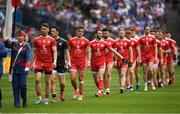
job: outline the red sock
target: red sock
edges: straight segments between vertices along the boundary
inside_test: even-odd
[[[101,90],[103,89],[103,80],[99,80],[98,83],[98,89]]]

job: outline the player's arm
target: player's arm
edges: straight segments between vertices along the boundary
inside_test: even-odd
[[[109,50],[117,56],[122,59],[123,62],[128,63],[127,59],[120,54],[114,49],[112,47],[108,47]]]
[[[155,60],[157,60],[158,51],[157,44],[156,45],[155,43],[154,48]]]
[[[65,49],[65,57],[66,65],[71,65],[70,57],[69,50],[67,49]]]
[[[163,64],[163,60],[164,52],[161,46],[159,46],[159,50],[158,50],[160,54],[160,64]]]
[[[137,56],[137,60],[140,64],[141,60],[141,54],[140,47],[138,45],[136,49]]]
[[[177,48],[173,43],[172,47],[174,51],[174,53],[177,57],[178,53]]]
[[[129,46],[129,52],[130,58],[130,62],[132,62],[133,58],[133,53],[132,48],[133,47]]]
[[[54,59],[53,64],[56,64],[57,60],[57,47],[55,46],[52,47],[53,61]]]
[[[87,58],[87,67],[91,66],[90,65],[91,55],[91,48],[88,46],[86,50]]]

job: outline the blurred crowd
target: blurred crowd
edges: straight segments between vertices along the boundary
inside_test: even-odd
[[[134,28],[137,32],[138,33],[142,33],[144,25],[147,23],[153,28],[165,27],[164,26],[165,19],[163,18],[165,14],[165,4],[164,0],[26,0],[24,4],[25,7],[33,8],[37,9],[38,14],[43,15],[45,15],[53,17],[58,20],[62,21],[68,24],[75,26],[83,25],[84,26],[86,31],[92,32],[96,30],[97,28],[101,28],[106,27],[114,33],[119,29],[117,28]]]
[[[119,28],[133,28],[137,31],[136,32],[141,34],[143,32],[143,28],[146,23],[148,23],[153,28],[155,28],[164,27],[165,19],[164,21],[165,9],[165,4],[164,0],[21,0],[23,5],[20,6],[23,7],[27,7],[25,8],[35,9],[36,12],[40,15],[49,16],[64,23],[68,25],[71,25],[75,27],[80,25],[84,26],[86,31],[90,32],[94,32],[96,29],[101,28],[107,27],[112,33],[116,33]],[[4,22],[5,16],[4,18],[3,12],[2,14],[0,10],[0,24],[1,26]],[[0,32],[1,30],[3,28],[0,28]]]

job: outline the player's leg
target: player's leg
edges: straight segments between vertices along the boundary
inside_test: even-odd
[[[159,67],[158,63],[154,63],[153,66],[153,82],[156,87],[158,86],[158,75],[159,69],[158,71]]]
[[[175,78],[174,74],[175,70],[174,71],[174,66],[173,62],[169,64],[169,69],[168,67],[169,71],[170,83],[168,84],[174,84],[175,82]]]
[[[114,63],[110,62],[106,65],[106,74],[105,72],[106,82],[105,80],[106,84],[105,82],[106,86],[105,85],[106,88],[106,94],[110,94],[110,88],[111,80],[112,72],[113,64]]]
[[[98,89],[98,78],[97,77],[98,73],[97,72],[93,72],[93,78],[96,86]]]
[[[148,62],[148,66],[149,76],[151,77],[150,81],[151,80],[151,85],[153,90],[157,89],[155,87],[154,81],[152,81],[153,78],[155,81],[156,77],[152,74],[154,74],[153,71],[153,62],[151,61]]]
[[[120,93],[123,93],[124,90],[126,85],[126,78],[127,66],[123,67],[122,65],[120,75],[120,80],[121,84]]]
[[[45,90],[45,96],[44,103],[47,104],[48,104],[48,99],[50,91],[51,83],[51,79],[52,71],[47,71],[49,72],[45,72],[45,81],[46,85]]]
[[[79,81],[79,93],[78,100],[82,100],[83,99],[83,95],[84,85],[84,73],[85,71],[84,70],[80,70],[79,73],[79,77],[78,75]]]
[[[51,80],[51,90],[52,98],[51,102],[54,103],[58,102],[57,101],[56,94],[56,77],[57,71],[55,70],[52,71]]]
[[[35,85],[36,93],[38,98],[35,102],[35,104],[38,104],[42,102],[41,89],[41,76],[43,72],[43,70],[39,69],[35,69]]]
[[[140,65],[141,64],[137,63],[135,69],[135,73],[136,85],[136,90],[139,90],[139,86],[140,74]]]
[[[148,72],[147,63],[143,63],[143,73],[144,87],[144,91],[147,91],[148,87],[147,86],[147,80],[148,82],[147,75]]]
[[[72,63],[71,64],[71,68],[70,73],[71,83],[73,87],[74,91],[73,89],[74,93],[73,91],[73,99],[76,99],[78,95],[78,89],[76,80],[77,78],[77,69],[76,64]]]
[[[65,99],[64,91],[65,89],[65,72],[63,73],[58,73],[59,78],[60,90],[60,97],[61,101],[64,101]]]
[[[98,86],[98,91],[95,96],[98,97],[102,96],[103,84],[103,77],[105,70],[105,66],[101,66],[101,68],[100,66],[97,74]]]
[[[130,72],[131,68],[127,68],[126,77],[126,86],[127,90],[130,90]]]
[[[107,87],[107,62],[105,65],[105,71],[103,77],[104,88],[106,89]]]
[[[133,84],[134,76],[134,72],[136,64],[136,62],[133,62],[132,67],[130,69],[130,91],[133,91]]]
[[[166,65],[164,63],[161,67],[161,86],[163,87],[165,85],[166,81]]]
[[[75,69],[71,69],[70,74],[71,79],[71,83],[73,87],[74,91],[73,89],[73,99],[76,99],[78,95],[78,89],[76,80],[77,76],[77,70]]]
[[[94,82],[97,88],[98,88],[98,69],[96,65],[96,64],[91,63],[91,69],[93,76]]]

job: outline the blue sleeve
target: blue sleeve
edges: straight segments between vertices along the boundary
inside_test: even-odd
[[[31,61],[31,60],[32,55],[31,57],[32,53],[31,51],[32,51],[29,43],[28,42],[27,46],[26,59],[26,63]]]
[[[15,42],[8,41],[6,42],[4,42],[6,48],[12,48],[12,46],[14,43]]]
[[[0,58],[5,58],[7,55],[8,54],[6,48],[5,50],[5,45],[2,43],[0,43]]]

